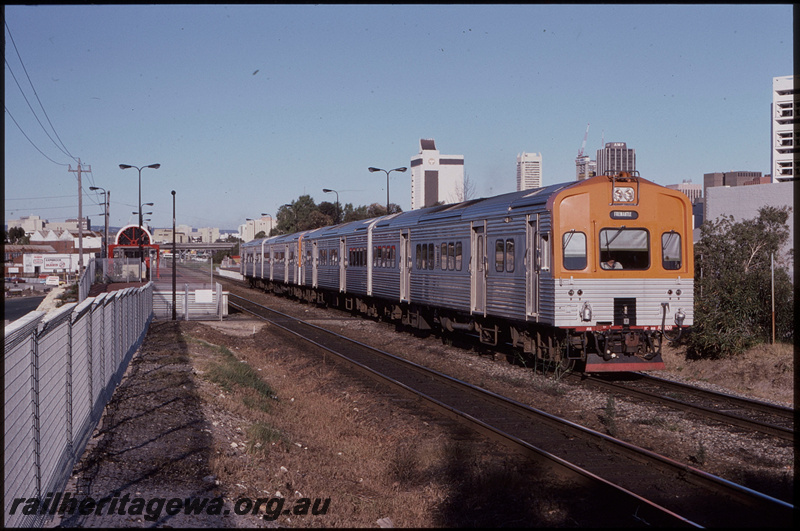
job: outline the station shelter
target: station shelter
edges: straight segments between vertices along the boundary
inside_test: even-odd
[[[113,268],[117,274],[123,273],[123,276],[129,276],[138,277],[141,266],[142,279],[154,280],[151,273],[155,272],[155,278],[160,278],[159,264],[160,260],[159,245],[153,242],[153,238],[147,228],[136,225],[128,225],[119,230],[116,236],[114,244],[110,244],[108,248],[108,255],[113,264]]]

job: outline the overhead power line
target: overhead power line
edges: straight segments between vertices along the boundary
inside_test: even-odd
[[[49,125],[59,142],[55,142],[47,130],[44,126],[31,105],[24,91],[20,85],[7,59],[5,61],[6,65],[15,81],[31,111],[45,133],[55,146],[65,154],[74,160],[77,160],[68,150],[61,139],[51,121],[40,99],[33,83],[30,77],[8,26],[7,21],[4,21],[7,32],[14,48],[23,70],[39,105]],[[17,124],[20,129],[22,128]]]

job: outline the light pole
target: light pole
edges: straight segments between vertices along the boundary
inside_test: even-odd
[[[322,191],[325,193],[331,193],[331,192],[336,194],[336,222],[334,223],[338,224],[339,223],[340,213],[340,205],[339,200],[338,191],[331,189],[324,188]]]
[[[108,191],[101,187],[91,186],[93,187],[88,188],[93,191],[102,190],[104,197],[104,205],[105,209],[104,218],[104,229],[103,252],[102,256],[107,259],[108,243],[108,226],[109,218],[110,196],[110,189]]]
[[[294,232],[295,232],[299,231],[298,222],[298,217],[297,212],[295,208],[292,204],[285,204],[281,206],[283,207],[287,207],[291,209],[294,215],[295,221]]]
[[[159,169],[161,164],[157,163],[141,167],[124,164],[119,164],[120,169],[136,168],[138,172],[138,187],[139,195],[138,204],[140,205],[139,212],[139,234],[137,239],[139,240],[139,252],[140,260],[139,277],[141,283],[141,271],[142,263],[144,260],[141,233],[142,235],[142,213],[141,190],[141,170],[145,168]]]
[[[176,226],[175,203],[176,193],[173,189],[171,192],[173,199],[173,227],[172,250],[172,319],[173,321],[177,320],[176,305]]]
[[[370,167],[367,169],[371,172],[382,171],[386,173],[387,179],[387,216],[389,213],[389,204],[390,206],[389,197],[389,174],[394,171],[403,172],[407,171],[407,167],[401,167],[390,170],[383,169],[374,167]]]

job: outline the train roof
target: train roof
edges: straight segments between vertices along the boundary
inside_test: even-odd
[[[458,203],[439,205],[373,218],[343,223],[293,234],[276,236],[244,243],[244,246],[260,245],[260,241],[267,240],[271,243],[277,243],[296,240],[301,234],[303,238],[325,237],[358,234],[366,231],[371,223],[375,228],[384,229],[398,228],[444,221],[450,219],[468,221],[506,214],[521,208],[545,204],[555,194],[567,188],[580,185],[588,181],[569,181],[535,189],[511,192],[491,197],[474,199]]]

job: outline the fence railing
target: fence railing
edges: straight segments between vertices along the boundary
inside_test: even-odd
[[[176,292],[174,297],[176,318],[180,320],[221,320],[228,315],[228,292],[222,290],[221,283],[185,283],[176,286]],[[165,290],[163,284],[155,284],[153,296],[153,308],[154,316],[158,319],[171,319],[173,307],[173,294],[171,286]]]
[[[5,331],[4,524],[8,527],[41,527],[49,516],[40,514],[25,514],[19,501],[13,515],[11,511],[14,501],[19,499],[44,501],[48,493],[63,491],[75,464],[82,454],[133,354],[141,344],[153,318],[153,284],[149,283],[139,288],[129,288],[71,303],[49,313],[34,311],[11,323]]]

